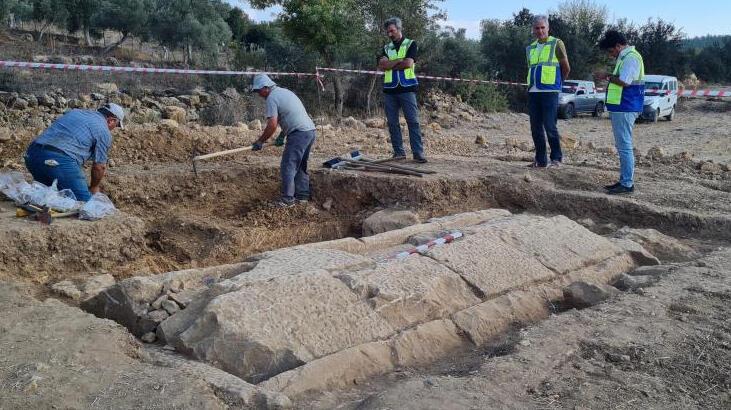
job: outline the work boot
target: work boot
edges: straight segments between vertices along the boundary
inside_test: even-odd
[[[529,168],[545,168],[548,166],[544,164],[539,164],[539,163],[535,161],[528,165]]]
[[[406,155],[404,154],[393,154],[392,159],[397,160],[401,160],[406,159]]]
[[[550,168],[557,168],[561,167],[562,164],[561,161],[553,160],[548,165],[547,167]]]
[[[414,162],[419,163],[426,163],[428,162],[426,158],[422,156],[415,156],[414,158]]]
[[[278,199],[280,200],[275,201],[273,205],[277,208],[289,208],[295,206],[295,201],[290,201],[282,199]]]
[[[622,185],[618,182],[614,183],[616,184],[606,185],[603,187],[607,190],[611,190],[616,188]]]
[[[634,186],[628,187],[620,184],[618,186],[607,190],[607,193],[611,195],[628,194],[633,192],[634,190]]]

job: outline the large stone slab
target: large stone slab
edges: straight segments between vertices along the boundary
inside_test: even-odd
[[[613,235],[617,238],[630,240],[639,244],[653,255],[665,262],[675,262],[686,261],[698,258],[700,255],[694,250],[677,239],[664,234],[654,229],[633,229],[625,226]]]
[[[514,217],[491,221],[472,228],[470,232],[485,232],[503,240],[506,244],[538,259],[543,265],[559,274],[563,274],[593,264],[624,252],[607,239],[593,233],[577,223],[563,216],[557,216],[549,218],[531,215],[519,215]]]
[[[296,247],[262,253],[249,259],[251,261],[256,262],[256,266],[245,273],[232,278],[232,282],[236,284],[243,284],[248,282],[265,280],[315,270],[325,270],[333,272],[367,268],[376,265],[372,259],[362,256],[335,249],[296,248]]]
[[[484,344],[489,340],[508,330],[512,323],[535,321],[549,316],[548,301],[538,293],[527,291],[516,291],[488,301],[457,313],[453,318],[455,324],[470,337],[473,343],[479,346]]]
[[[454,352],[472,345],[467,338],[462,336],[460,331],[451,320],[444,319],[426,323],[405,331],[392,339],[391,343],[398,366],[415,366],[429,364]]]
[[[401,260],[395,260],[380,264],[375,269],[344,273],[337,276],[342,280],[361,298],[369,301],[377,312],[389,322],[396,330],[415,324],[446,317],[452,313],[482,302],[458,275],[444,266],[428,258],[416,254]]]
[[[443,229],[458,229],[491,221],[506,218],[512,215],[510,211],[503,209],[487,209],[477,211],[467,212],[435,218],[428,220],[429,223],[436,223]]]
[[[393,333],[392,327],[344,284],[327,271],[319,270],[246,283],[237,289],[213,298],[201,312],[197,319],[186,330],[175,329],[164,338],[179,350],[186,352],[199,359],[207,361],[252,383],[257,383],[277,374],[338,351],[374,340],[386,338]]]
[[[494,233],[484,230],[475,230],[467,234],[465,238],[445,246],[433,248],[426,254],[461,275],[463,279],[481,292],[484,297],[491,297],[502,293],[510,289],[528,284],[533,282],[547,280],[556,275],[539,262],[533,255],[513,247],[496,237]]]
[[[369,378],[394,370],[395,366],[393,361],[392,350],[387,342],[371,342],[350,348],[308,363],[303,366],[280,374],[258,385],[263,389],[280,392],[288,396],[296,396],[309,391],[316,391],[353,386]]]

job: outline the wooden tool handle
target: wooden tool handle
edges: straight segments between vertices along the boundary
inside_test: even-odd
[[[249,146],[245,147],[239,148],[223,151],[217,152],[212,153],[193,157],[193,161],[197,161],[216,157],[226,155],[232,154],[245,151],[252,150],[253,146]]]

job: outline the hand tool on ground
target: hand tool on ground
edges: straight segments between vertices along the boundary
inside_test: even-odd
[[[421,173],[408,170],[398,169],[390,166],[379,164],[373,164],[336,157],[322,164],[326,168],[330,168],[334,169],[345,168],[351,169],[354,167],[361,167],[366,170],[372,170],[390,173],[414,176],[423,177]]]
[[[373,160],[366,158],[357,150],[350,152],[350,155],[352,160],[364,162],[370,164],[380,164],[387,161],[376,162],[381,160]],[[393,168],[422,173],[423,174],[435,174],[438,172],[419,168],[405,166],[401,165],[390,164],[389,166]],[[394,160],[393,158],[389,158],[386,160]]]
[[[16,217],[33,217],[33,219],[45,224],[50,224],[54,219],[68,217],[78,215],[80,211],[76,210],[67,212],[57,212],[52,210],[47,207],[42,207],[31,204],[24,204],[26,205],[21,205],[16,208]]]
[[[193,169],[196,176],[198,176],[197,165],[197,161],[213,158],[221,156],[233,154],[246,151],[249,151],[253,149],[253,145],[249,145],[249,146],[233,149],[222,151],[212,153],[208,154],[193,156],[192,159]],[[266,147],[266,145],[263,146]]]

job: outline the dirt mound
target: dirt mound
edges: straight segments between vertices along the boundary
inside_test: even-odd
[[[36,222],[16,218],[13,210],[0,213],[1,226],[0,233],[0,278],[19,277],[38,283],[44,283],[61,278],[75,277],[87,273],[114,270],[120,266],[134,261],[145,253],[144,233],[145,229],[143,221],[138,218],[127,215],[115,215],[99,221],[89,222],[69,219],[55,221],[50,227]]]

